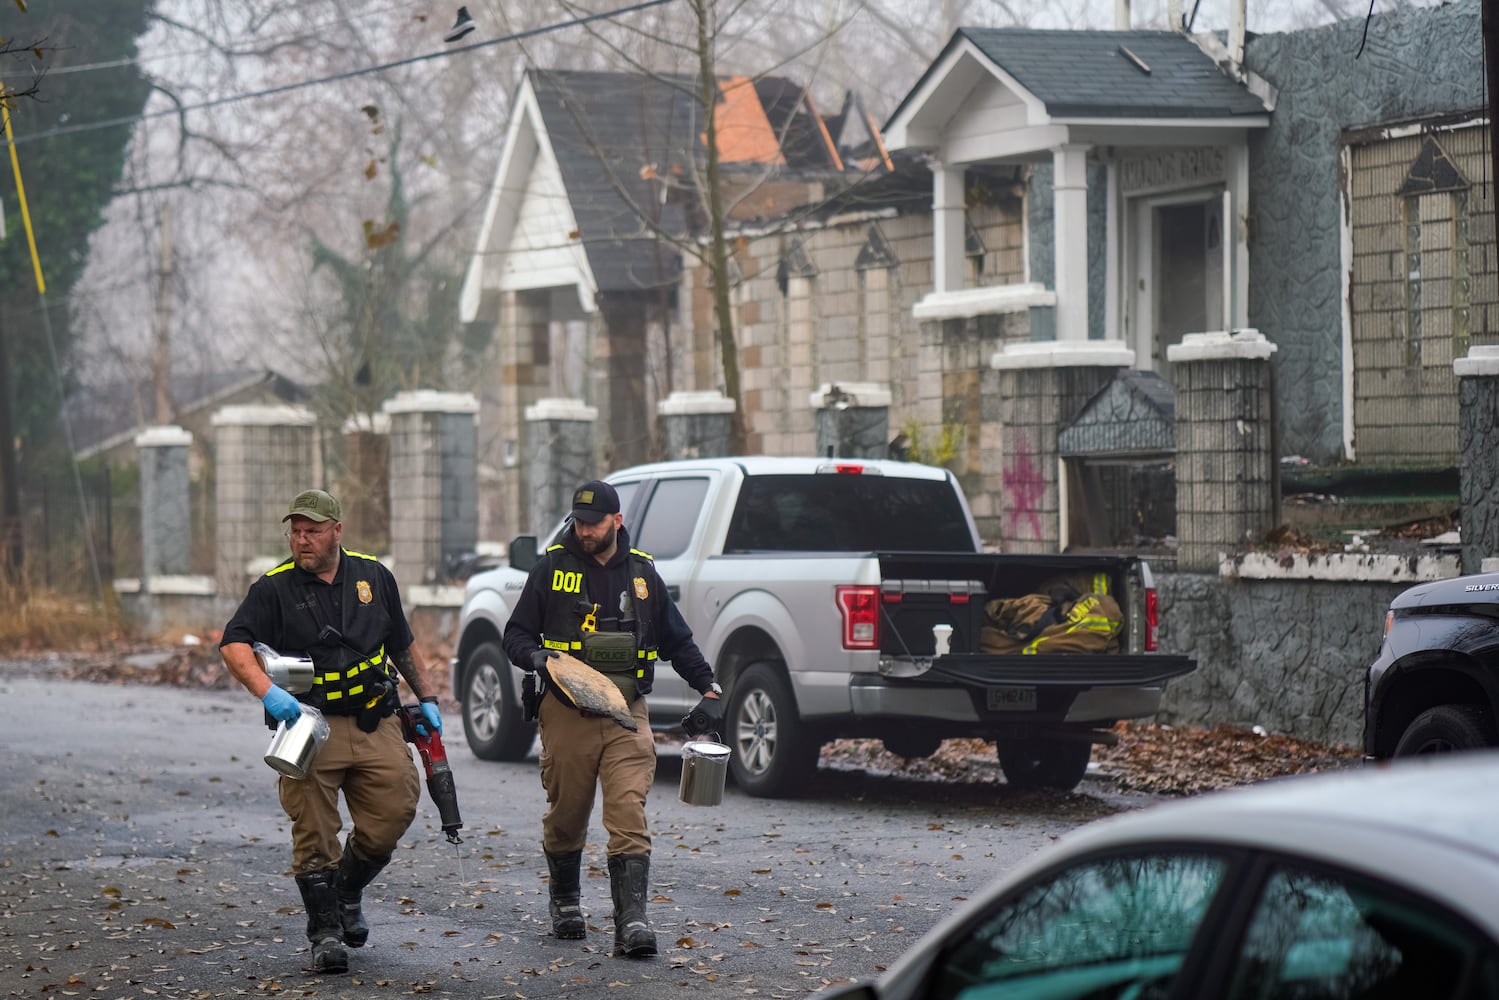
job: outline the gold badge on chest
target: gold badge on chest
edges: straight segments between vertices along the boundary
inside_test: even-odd
[[[635,597],[639,600],[644,600],[648,599],[649,595],[646,579],[642,577],[635,577],[633,581]]]
[[[373,596],[371,588],[367,581],[360,580],[356,582],[356,590],[359,601],[364,604],[370,604],[373,600]]]

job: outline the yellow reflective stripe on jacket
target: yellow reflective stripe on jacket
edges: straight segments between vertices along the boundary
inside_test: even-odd
[[[295,566],[295,560],[289,560],[265,572],[267,577],[276,575],[291,569]]]
[[[637,649],[637,658],[649,660],[655,660],[658,658],[657,654],[657,650],[653,648],[648,650],[642,649]]]
[[[348,683],[367,670],[379,670],[383,679],[389,679],[389,672],[384,668],[385,659],[383,645],[375,654],[343,671],[328,670],[315,675],[312,682],[315,688],[321,687],[319,693],[324,700],[329,703],[364,693],[368,689],[364,683]]]
[[[1108,594],[1108,576],[1104,573],[1095,573],[1093,579],[1092,592],[1098,594]]]

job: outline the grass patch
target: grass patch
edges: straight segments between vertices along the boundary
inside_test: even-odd
[[[105,605],[38,586],[29,586],[8,581],[0,583],[0,606],[7,610],[0,618],[0,649],[9,650],[9,655],[41,651],[96,651],[134,638],[111,593]]]

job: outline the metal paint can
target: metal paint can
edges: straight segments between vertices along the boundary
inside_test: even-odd
[[[692,741],[684,744],[682,750],[682,769],[679,790],[679,799],[688,805],[711,806],[721,804],[725,787],[730,753],[730,748],[719,743],[706,741]]]
[[[289,725],[283,721],[279,723],[265,754],[264,761],[282,775],[298,780],[306,778],[317,753],[329,737],[330,727],[319,710],[304,703],[299,718]]]
[[[305,693],[312,687],[314,672],[313,661],[307,657],[284,656],[262,642],[256,642],[252,646],[256,658],[264,672],[271,678],[272,682],[293,694]]]

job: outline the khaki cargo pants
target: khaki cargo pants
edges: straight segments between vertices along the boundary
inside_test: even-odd
[[[351,837],[357,855],[368,860],[389,857],[414,818],[420,789],[417,769],[396,715],[383,719],[374,733],[360,731],[353,716],[325,716],[331,730],[327,741],[314,758],[311,771],[304,780],[280,777],[279,792],[283,808],[292,821],[293,871],[299,875],[325,870],[338,864],[342,851],[339,836],[342,824],[337,797],[341,788],[353,825]]]
[[[632,733],[609,718],[587,717],[549,693],[539,702],[540,774],[548,805],[543,821],[543,847],[554,855],[584,848],[597,786],[603,785],[602,821],[608,835],[607,855],[648,854],[652,846],[645,815],[646,796],[655,777],[656,755],[645,697],[636,697],[630,709],[639,729]]]

